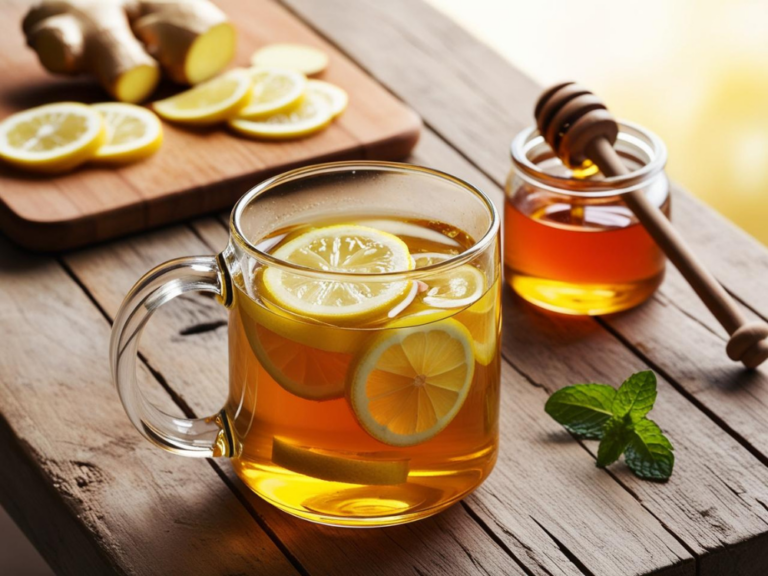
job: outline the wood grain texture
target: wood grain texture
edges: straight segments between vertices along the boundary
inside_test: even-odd
[[[65,574],[131,573],[138,574],[240,573],[291,574],[295,570],[206,462],[166,457],[140,438],[125,417],[111,382],[107,356],[109,324],[78,286],[55,261],[15,250],[4,239],[0,244],[0,331],[3,335],[2,380],[0,390],[2,455],[2,504],[18,517],[51,566]],[[167,395],[152,394],[153,400],[167,406]]]
[[[350,95],[349,109],[325,131],[307,138],[283,142],[262,142],[237,136],[220,127],[192,130],[164,123],[165,138],[161,150],[149,160],[120,168],[83,167],[72,173],[51,178],[29,175],[0,166],[0,226],[7,235],[24,246],[38,250],[61,250],[172,222],[231,206],[243,193],[266,176],[308,163],[344,159],[398,159],[404,157],[416,142],[421,124],[418,117],[339,52],[281,7],[268,0],[220,0],[219,4],[237,24],[241,36],[234,65],[247,66],[252,52],[264,44],[277,41],[294,41],[316,46],[329,54],[331,64],[321,77],[346,89]],[[95,83],[86,79],[65,79],[48,74],[39,64],[33,51],[26,48],[19,23],[29,1],[4,4],[0,10],[0,66],[4,79],[0,87],[0,118],[33,105],[64,100],[95,102],[106,98]],[[159,95],[169,95],[171,86],[162,86]]]

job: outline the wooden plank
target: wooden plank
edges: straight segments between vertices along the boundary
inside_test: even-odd
[[[248,66],[253,50],[272,41],[293,41],[318,46],[330,55],[330,65],[322,77],[345,88],[351,95],[350,107],[340,120],[313,137],[283,142],[257,141],[237,136],[222,128],[191,130],[164,123],[164,145],[158,153],[149,160],[120,168],[85,167],[67,175],[43,178],[0,167],[0,223],[6,233],[16,241],[34,249],[60,250],[228,207],[252,185],[254,180],[304,163],[346,158],[398,159],[406,155],[418,137],[420,121],[415,114],[283,8],[267,0],[222,0],[218,2],[236,24],[241,35],[235,65]],[[4,80],[0,87],[0,117],[33,105],[64,100],[91,102],[103,100],[105,95],[90,79],[65,79],[48,74],[39,64],[35,53],[26,47],[19,23],[31,1],[2,4],[0,23],[0,65]],[[162,86],[160,92],[169,92],[169,86]]]
[[[562,431],[554,422],[542,417],[542,406],[547,396],[510,371],[504,371],[509,410],[521,411],[520,419],[508,419],[503,428],[502,457],[487,486],[476,492],[480,508],[496,511],[496,516],[488,519],[490,528],[532,573],[578,574],[581,563],[594,574],[641,574],[650,569],[672,568],[669,573],[693,573],[692,557],[664,528],[609,476],[590,467],[588,454],[576,443],[552,443],[546,439]],[[144,356],[197,414],[211,413],[221,405],[226,374],[223,311],[206,299],[186,299],[178,305],[170,304],[163,320],[149,324],[142,340]],[[220,222],[211,220],[195,223],[198,234],[212,243],[208,249],[191,233],[178,227],[67,256],[65,261],[101,306],[112,316],[135,279],[152,266],[173,257],[223,248],[227,234]],[[361,550],[367,555],[380,546],[381,535],[363,543],[352,543],[349,548],[328,547],[326,531],[292,519],[263,503],[243,487],[244,494],[255,510],[286,545],[306,567],[324,572],[332,562],[348,571],[362,570]],[[450,153],[450,149],[430,134],[421,145]],[[217,329],[182,337],[178,335],[198,324]],[[612,541],[613,555],[604,554],[593,542]],[[442,517],[414,525],[433,532]],[[455,153],[445,158],[447,167],[463,162]],[[592,475],[577,477],[574,472],[586,464]],[[313,550],[329,550],[339,556],[317,557]],[[466,560],[458,550],[451,550],[457,565]],[[470,521],[464,513],[453,512],[464,522]],[[429,563],[430,556],[419,555],[420,562]],[[562,488],[571,485],[578,498]],[[474,511],[475,496],[467,500]],[[346,531],[334,533],[334,542],[342,532],[347,540]],[[552,491],[542,490],[542,485],[552,486]],[[389,535],[391,528],[379,533]],[[576,564],[568,558],[573,553]]]
[[[109,325],[82,291],[55,261],[21,252],[2,240],[0,244],[0,329],[3,333],[0,438],[4,460],[0,473],[2,503],[22,525],[53,568],[65,574],[91,574],[294,573],[293,567],[206,462],[167,458],[138,436],[124,415],[111,382],[106,347],[109,336]],[[153,395],[161,404],[164,396]]]

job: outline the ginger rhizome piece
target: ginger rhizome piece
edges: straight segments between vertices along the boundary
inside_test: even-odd
[[[195,84],[214,76],[230,62],[235,53],[236,31],[223,12],[207,0],[48,0],[30,9],[22,24],[29,46],[35,50],[44,67],[54,73],[72,74],[91,73],[115,99],[126,102],[141,102],[150,96],[160,79],[160,65],[169,78],[178,83]]]
[[[139,39],[143,41],[149,51],[160,63],[164,71],[170,79],[177,83],[194,85],[209,79],[219,73],[234,57],[236,49],[236,30],[219,8],[207,0],[141,0],[139,4],[142,16],[133,22],[134,30]]]
[[[29,45],[36,51],[43,66],[51,72],[67,74],[89,73],[95,76],[104,89],[118,100],[126,102],[138,102],[147,98],[155,88],[160,76],[158,65],[133,34],[122,2],[97,0],[64,0],[45,2],[31,9],[23,21],[22,27]]]

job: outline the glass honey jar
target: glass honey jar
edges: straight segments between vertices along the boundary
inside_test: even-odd
[[[621,195],[639,189],[669,217],[670,211],[669,182],[665,173],[666,149],[662,141],[649,130],[622,121],[615,147],[631,172],[628,176],[605,178],[591,162],[576,168],[564,166],[534,127],[517,134],[511,145],[513,167],[507,180],[504,222],[504,264],[507,283],[525,300],[548,310],[573,315],[597,315],[621,311],[638,305],[651,296],[664,278],[665,256],[623,201]]]

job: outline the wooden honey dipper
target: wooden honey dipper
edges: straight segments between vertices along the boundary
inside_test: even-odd
[[[558,157],[570,166],[580,166],[589,158],[606,177],[629,175],[629,171],[613,147],[619,131],[617,123],[600,99],[584,87],[572,82],[566,82],[551,87],[543,92],[536,105],[534,114],[539,131]],[[704,303],[731,336],[725,348],[730,359],[741,362],[748,368],[755,368],[768,358],[768,324],[762,321],[748,322],[731,297],[696,257],[660,209],[653,205],[639,189],[622,194],[622,198],[651,236],[682,274]]]

